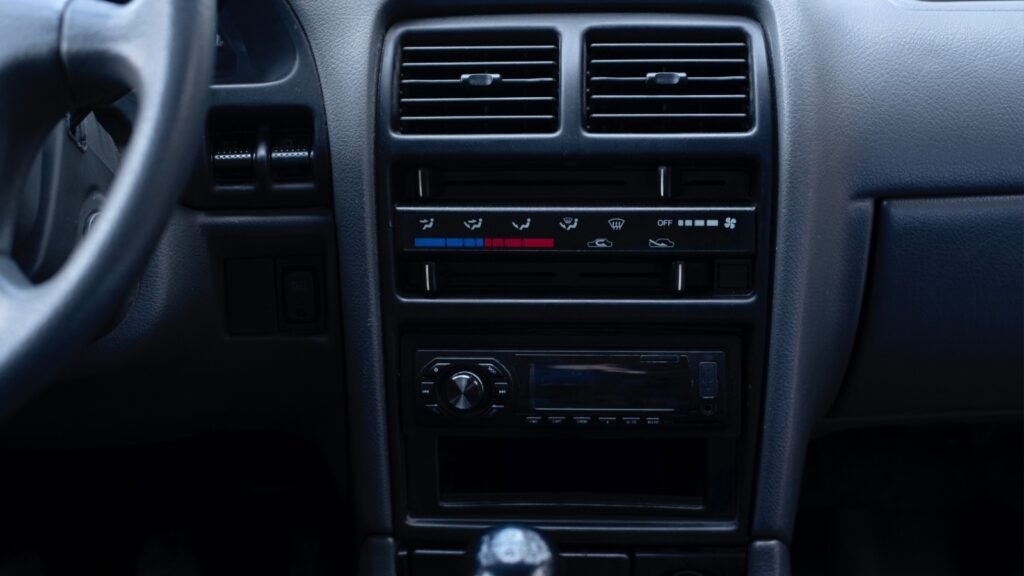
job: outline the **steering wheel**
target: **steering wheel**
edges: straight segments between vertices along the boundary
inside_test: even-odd
[[[204,123],[209,84],[212,78],[216,27],[216,0],[53,0],[1,0],[0,5],[0,419],[37,391],[93,336],[138,277],[160,235],[186,181]],[[12,258],[17,202],[36,154],[48,134],[65,114],[83,111],[108,102],[130,90],[136,92],[139,104],[130,138],[99,218],[57,274],[38,284],[31,282]]]

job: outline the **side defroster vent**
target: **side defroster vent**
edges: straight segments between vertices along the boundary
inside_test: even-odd
[[[408,134],[551,133],[558,129],[558,39],[554,32],[514,31],[504,32],[484,31],[460,32],[409,33],[404,36],[400,48],[398,79],[398,131]]]
[[[586,127],[591,132],[614,133],[715,133],[748,131],[751,126],[749,48],[746,34],[740,29],[657,28],[653,29],[592,30],[587,36],[586,103]]]

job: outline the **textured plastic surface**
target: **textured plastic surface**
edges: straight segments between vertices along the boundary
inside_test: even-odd
[[[380,2],[363,2],[356,4],[295,0],[291,3],[307,35],[323,89],[326,128],[331,134],[331,161],[342,300],[341,313],[345,326],[345,356],[359,360],[347,363],[346,382],[358,383],[348,387],[352,466],[361,472],[353,476],[352,495],[356,513],[357,537],[391,533],[392,521],[389,456],[387,442],[380,322],[380,303],[377,273],[374,172],[373,161],[377,71],[383,28]],[[385,574],[394,570],[394,549],[391,537],[379,537],[364,541],[360,562],[360,574]]]
[[[745,494],[753,481],[756,425],[767,323],[771,231],[770,210],[754,212],[756,257],[749,263],[757,293],[750,294],[749,284],[743,289],[712,294],[710,287],[683,300],[655,287],[652,293],[620,293],[572,288],[545,294],[516,289],[477,292],[455,277],[465,277],[439,258],[436,277],[439,290],[428,299],[399,287],[391,210],[397,198],[394,166],[441,164],[457,160],[470,167],[499,162],[509,167],[515,159],[570,165],[607,161],[634,167],[664,164],[745,166],[750,172],[751,203],[771,207],[773,112],[770,105],[767,61],[763,39],[754,21],[739,16],[615,14],[507,15],[408,20],[392,27],[384,40],[376,123],[378,179],[374,189],[379,233],[372,257],[379,260],[383,349],[384,358],[399,355],[399,336],[423,328],[468,333],[471,329],[503,340],[502,347],[521,333],[549,336],[559,329],[626,333],[632,330],[683,332],[745,330],[746,339],[738,366],[744,367],[742,420],[747,428],[734,443],[715,453],[737,471],[723,486],[716,514],[687,514],[684,522],[662,518],[641,530],[619,518],[595,529],[578,520],[590,513],[579,508],[550,513],[535,525],[546,530],[555,527],[556,543],[616,540],[620,537],[666,545],[682,536],[722,543],[745,542],[750,501]],[[660,29],[735,30],[749,38],[755,124],[745,133],[657,134],[596,134],[585,131],[583,109],[584,70],[580,65],[587,31],[624,26],[649,32]],[[561,38],[561,128],[558,133],[525,135],[483,134],[467,137],[397,134],[391,126],[396,41],[419,30],[502,30],[508,29],[555,29]],[[430,439],[420,434],[402,434],[396,401],[389,406],[393,505],[397,536],[405,542],[423,538],[459,539],[467,522],[489,524],[506,520],[508,510],[464,520],[473,507],[489,506],[489,499],[480,499],[462,509],[445,509],[423,505],[419,494],[432,475],[415,460],[428,454],[420,444]],[[384,364],[385,397],[401,398],[395,364]],[[597,236],[592,250],[605,250],[610,246]],[[614,227],[607,216],[600,224],[612,235]],[[667,247],[660,234],[648,239]],[[699,267],[694,266],[690,276],[699,280]],[[736,507],[725,494],[738,494]],[[632,505],[651,504],[640,497]],[[647,251],[666,250],[645,244]],[[570,232],[551,222],[558,232]],[[659,282],[667,285],[667,273]]]
[[[1024,119],[1019,113],[1024,74],[1020,38],[1022,2],[977,3],[895,2],[888,0],[838,0],[826,3],[799,0],[687,2],[687,11],[732,10],[755,15],[766,32],[773,67],[779,174],[772,340],[753,533],[788,541],[792,533],[806,444],[815,421],[832,403],[852,352],[868,260],[874,198],[1015,190],[1024,185],[1020,140]],[[311,38],[324,86],[332,140],[346,315],[356,337],[348,342],[348,353],[361,359],[350,373],[353,422],[357,463],[364,471],[355,500],[366,503],[358,520],[363,530],[389,531],[391,521],[380,321],[372,116],[376,106],[377,63],[385,24],[409,17],[437,16],[479,10],[479,2],[465,0],[341,3],[292,0]],[[592,309],[585,303],[544,307],[561,318],[585,320]],[[678,2],[607,3],[607,8],[672,11],[681,8]],[[522,12],[536,5],[526,2],[507,0],[488,4],[488,10]],[[512,301],[493,320],[514,321],[528,308]],[[421,321],[449,317],[458,305],[420,310]],[[594,8],[593,0],[544,4],[544,10]],[[567,149],[532,138],[527,145],[537,152],[564,153]],[[784,555],[772,555],[777,562],[757,563],[758,574],[782,571]],[[459,154],[481,147],[478,143],[451,141],[445,151]],[[705,321],[714,314],[739,314],[717,309],[693,312],[690,320]],[[633,315],[649,319],[657,306],[636,303]],[[492,150],[514,152],[507,141],[493,141]],[[608,144],[604,153],[621,153],[621,147]],[[714,146],[702,149],[710,155],[722,152]]]
[[[789,550],[785,544],[776,540],[759,540],[751,543],[748,554],[747,575],[752,576],[789,576],[791,571]]]
[[[1024,411],[1024,372],[1022,366],[1024,334],[1024,196],[885,201],[881,206],[872,269],[857,346],[848,377],[829,417],[844,419],[867,419],[906,416],[927,416]]]
[[[927,10],[942,3],[922,3],[910,9],[887,0],[841,0],[830,2],[775,0],[754,5],[771,45],[779,135],[775,283],[754,534],[788,542],[792,532],[807,441],[816,420],[831,406],[846,370],[854,342],[869,254],[873,204],[876,198],[974,193],[1019,190],[1024,184],[1024,160],[1019,142],[1024,130],[1024,114],[1020,114],[1024,81],[1024,53],[1020,49],[1024,2],[1004,2],[1006,10]]]

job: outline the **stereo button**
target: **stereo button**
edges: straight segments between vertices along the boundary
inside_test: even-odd
[[[649,426],[660,426],[662,422],[660,417],[649,416],[645,418],[645,423]]]
[[[509,394],[509,384],[506,382],[496,382],[494,385],[494,389],[495,397],[497,401],[504,401],[508,398]]]
[[[452,365],[448,362],[434,361],[427,366],[424,371],[424,375],[427,377],[435,377],[439,375]]]
[[[478,364],[480,368],[484,370],[487,374],[493,378],[502,378],[503,376],[502,372],[494,363],[483,362]]]
[[[700,362],[698,368],[699,373],[698,378],[698,390],[701,398],[707,400],[713,400],[719,395],[718,366],[716,362]]]
[[[421,382],[419,389],[419,397],[422,401],[429,402],[434,399],[434,384],[431,382]]]
[[[486,399],[486,391],[485,384],[478,375],[470,371],[462,371],[454,374],[442,383],[442,396],[449,407],[460,413],[468,413],[481,409]]]

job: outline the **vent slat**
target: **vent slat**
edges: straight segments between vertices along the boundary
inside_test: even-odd
[[[466,102],[470,103],[474,102],[485,103],[508,102],[550,102],[554,101],[554,97],[470,97],[466,98],[404,98],[399,101],[403,103],[418,103],[422,104],[441,103],[457,103]]]
[[[710,82],[747,81],[747,76],[726,76],[710,77],[688,76],[687,82]],[[591,82],[599,83],[600,82],[620,82],[647,83],[647,76],[631,77],[618,77],[599,76],[590,78]]]
[[[711,99],[730,100],[737,99],[744,100],[747,98],[746,94],[644,94],[625,94],[623,95],[594,95],[590,97],[594,100],[689,100],[706,100]]]
[[[398,66],[397,128],[400,132],[410,134],[471,134],[548,133],[556,131],[558,126],[558,53],[557,36],[551,31],[476,31],[411,32],[403,38]]]
[[[462,84],[461,79],[402,79],[399,84],[406,85],[414,85],[418,84],[427,85],[458,85]],[[507,84],[554,83],[556,78],[546,77],[544,78],[531,78],[503,79],[501,84]]]
[[[726,42],[722,43],[677,42],[654,42],[646,43],[640,42],[638,43],[594,43],[590,45],[591,49],[623,49],[638,48],[642,49],[651,48],[746,48],[745,43],[739,42],[730,43]]]
[[[495,116],[473,115],[466,115],[462,116],[407,116],[403,118],[404,121],[423,122],[471,121],[475,121],[486,120],[490,121],[501,120],[518,121],[527,120],[552,120],[556,118],[554,115],[503,115]]]
[[[428,52],[465,51],[470,52],[491,51],[496,52],[509,51],[554,50],[558,49],[556,45],[482,45],[478,46],[468,45],[461,45],[457,46],[409,46],[403,47],[403,52],[409,53],[422,52]]]
[[[648,114],[640,113],[604,113],[591,115],[592,118],[601,119],[627,119],[631,118],[644,119],[664,119],[687,118],[701,119],[704,118],[713,119],[736,118],[742,118],[747,115],[744,113],[653,113]]]
[[[422,62],[402,63],[402,68],[461,68],[465,67],[472,68],[483,68],[513,66],[553,66],[557,62],[550,60],[540,60],[536,61],[476,61],[460,62],[456,61],[446,62]]]
[[[693,59],[679,58],[675,59],[665,58],[652,58],[648,59],[638,58],[636,59],[599,59],[591,60],[591,65],[631,65],[642,66],[672,64],[746,64],[746,59],[729,59],[715,58]]]
[[[588,33],[586,49],[586,127],[588,131],[611,133],[707,133],[742,132],[751,129],[750,73],[748,40],[743,30],[726,28],[680,28],[595,30]]]

